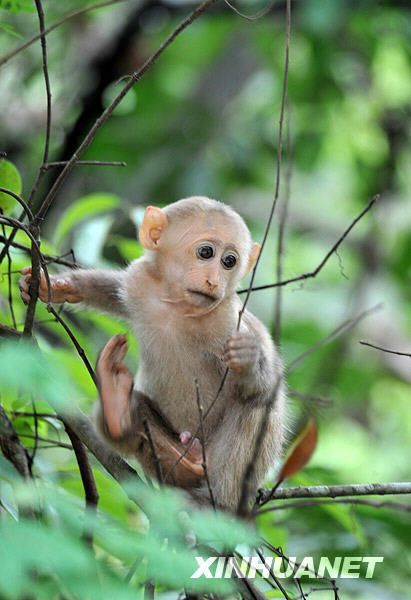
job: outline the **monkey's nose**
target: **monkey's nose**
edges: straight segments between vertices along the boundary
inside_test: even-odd
[[[210,279],[207,278],[206,281],[207,284],[210,290],[210,291],[214,291],[216,289],[217,285],[217,283],[216,283]]]

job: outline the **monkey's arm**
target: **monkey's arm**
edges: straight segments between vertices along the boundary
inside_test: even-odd
[[[146,473],[152,476],[159,476],[159,469],[162,481],[186,488],[198,486],[201,482],[204,473],[202,465],[202,453],[197,444],[193,444],[187,452],[187,443],[182,443],[185,434],[178,435],[151,400],[143,394],[133,390],[133,378],[123,360],[127,350],[126,338],[120,334],[110,339],[100,354],[97,365],[97,371],[99,382],[100,401],[95,410],[95,416],[98,427],[104,437],[121,452],[136,456]]]
[[[74,303],[83,302],[89,306],[121,316],[127,317],[126,304],[123,299],[122,292],[124,285],[124,271],[74,269],[58,275],[50,277],[51,287],[51,300],[55,303],[61,303],[65,302]],[[26,304],[29,300],[29,287],[31,276],[31,267],[26,267],[21,271],[22,275],[19,282],[21,297]],[[48,302],[48,288],[46,278],[42,272],[39,288],[39,298],[44,302]]]
[[[282,366],[273,342],[267,330],[255,316],[248,312],[244,312],[242,324],[239,332],[232,335],[225,345],[224,360],[232,372],[231,377],[239,391],[238,397],[245,402],[253,402],[259,404],[269,402],[272,398],[273,393],[278,394],[283,390],[282,373]]]

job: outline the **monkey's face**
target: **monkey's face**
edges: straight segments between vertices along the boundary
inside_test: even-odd
[[[164,271],[174,297],[181,300],[203,313],[208,312],[218,305],[226,296],[233,293],[247,266],[250,244],[243,241],[245,234],[239,230],[239,225],[225,216],[215,214],[177,224],[171,224],[163,239],[163,244],[160,249],[167,264]]]
[[[151,251],[151,258],[155,264],[158,280],[162,282],[163,301],[172,303],[183,310],[185,316],[199,316],[209,313],[227,297],[232,295],[242,277],[252,268],[259,252],[259,245],[252,242],[249,230],[242,219],[233,211],[229,213],[208,199],[199,199],[210,203],[210,209],[196,210],[195,198],[178,201],[174,206],[179,206],[179,210],[172,212],[149,206],[146,210],[139,234],[140,241],[146,250]]]

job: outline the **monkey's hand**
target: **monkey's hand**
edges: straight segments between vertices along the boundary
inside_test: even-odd
[[[102,350],[98,359],[96,369],[98,378],[100,395],[105,423],[112,438],[117,439],[123,436],[130,425],[130,396],[133,386],[133,377],[123,360],[128,349],[125,335],[114,335],[107,343]]]
[[[251,369],[256,365],[258,358],[258,348],[255,335],[247,331],[233,334],[227,341],[224,348],[223,360],[230,369],[235,372],[241,374],[245,373]]]
[[[83,299],[75,285],[69,277],[50,276],[51,292],[51,302],[60,303],[66,302],[75,303],[82,301]],[[30,300],[29,288],[32,275],[32,271],[31,267],[26,267],[21,270],[22,276],[19,281],[19,288],[21,297],[24,303],[28,304]],[[48,301],[48,286],[46,278],[43,271],[41,270],[39,286],[39,297],[42,302],[47,303]]]

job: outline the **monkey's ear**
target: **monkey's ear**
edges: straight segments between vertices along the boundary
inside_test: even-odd
[[[254,242],[251,249],[247,267],[247,273],[253,268],[258,257],[260,252],[261,247],[260,244]]]
[[[144,248],[150,250],[157,250],[157,245],[162,233],[169,223],[166,215],[163,210],[157,207],[148,206],[145,211],[143,221],[139,230],[139,239]]]

